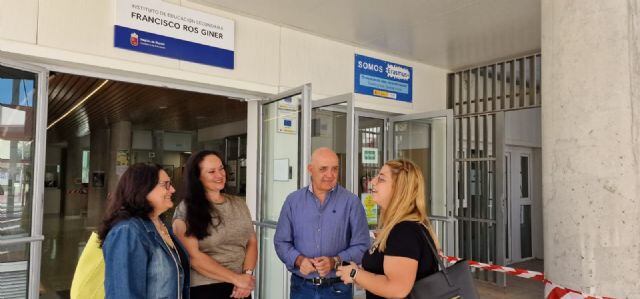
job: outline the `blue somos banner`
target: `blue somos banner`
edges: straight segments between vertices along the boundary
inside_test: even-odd
[[[358,93],[406,102],[412,102],[412,67],[402,65],[358,54],[355,54],[355,66],[354,91]]]

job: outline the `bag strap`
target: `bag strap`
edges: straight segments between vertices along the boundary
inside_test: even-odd
[[[449,279],[447,267],[444,264],[437,251],[435,246],[427,235],[426,231],[421,229],[421,231],[420,229],[421,234],[429,246],[433,255],[439,266],[440,270],[440,271],[444,276],[449,286],[452,287],[454,286],[454,283]],[[427,231],[428,231],[428,228],[424,225],[423,225]]]
[[[425,230],[420,229],[421,234],[424,239],[428,245],[434,257],[437,262],[440,269],[440,271],[444,272],[445,274],[447,273],[447,269],[444,264],[437,251],[434,245],[426,233]],[[422,226],[426,229],[426,225],[422,225]]]

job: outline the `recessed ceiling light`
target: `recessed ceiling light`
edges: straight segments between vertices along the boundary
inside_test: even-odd
[[[91,92],[87,95],[74,106],[57,119],[47,126],[47,131],[51,128],[74,111],[90,98],[97,92],[107,84],[110,80],[106,79],[102,82],[102,83]]]

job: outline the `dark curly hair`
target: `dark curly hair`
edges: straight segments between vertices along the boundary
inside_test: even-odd
[[[109,196],[105,215],[99,227],[98,231],[101,247],[110,230],[120,221],[135,217],[146,219],[153,209],[146,196],[155,188],[159,180],[159,173],[162,168],[157,165],[150,165],[142,163],[137,163],[129,167],[121,177],[116,188],[115,193]]]
[[[186,233],[187,236],[194,236],[200,240],[210,235],[209,226],[216,228],[224,221],[218,210],[206,197],[206,193],[203,185],[200,179],[201,170],[199,164],[208,156],[213,155],[217,157],[222,161],[221,155],[214,151],[206,150],[202,150],[192,155],[187,161],[184,179],[184,201],[186,209],[186,218],[185,220],[187,228]]]

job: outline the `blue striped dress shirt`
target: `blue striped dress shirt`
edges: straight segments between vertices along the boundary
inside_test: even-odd
[[[368,249],[370,242],[368,226],[364,209],[358,197],[341,186],[337,185],[327,195],[323,204],[321,206],[319,199],[313,194],[311,186],[300,189],[290,194],[283,205],[278,222],[274,240],[275,249],[278,256],[292,273],[304,277],[295,266],[295,259],[300,255],[311,258],[326,256],[331,257],[338,256],[344,261],[353,261],[360,264],[364,252]],[[313,272],[305,278],[319,277],[318,272]],[[327,277],[335,277],[335,271],[331,271]]]

